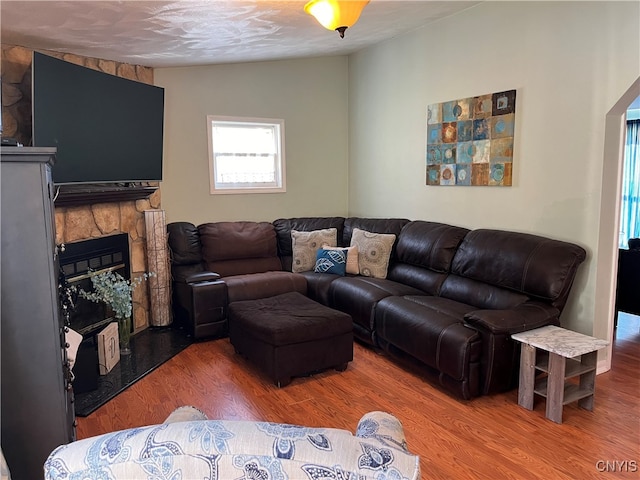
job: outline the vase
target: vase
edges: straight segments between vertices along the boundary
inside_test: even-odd
[[[126,318],[118,320],[119,337],[120,355],[129,355],[131,352],[130,347],[131,325],[131,317]]]

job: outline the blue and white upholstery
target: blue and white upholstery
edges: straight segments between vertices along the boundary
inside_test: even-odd
[[[188,417],[168,419],[171,423],[124,430],[82,440],[58,447],[51,453],[44,466],[46,480],[57,480],[73,478],[136,479],[161,479],[306,480],[334,479],[353,480],[418,480],[420,476],[419,458],[408,451],[401,423],[393,416],[383,412],[370,412],[360,420],[355,437],[350,431],[330,428],[317,428],[265,422],[210,420],[179,421]]]

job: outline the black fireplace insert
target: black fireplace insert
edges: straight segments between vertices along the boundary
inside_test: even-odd
[[[112,235],[65,244],[60,246],[60,254],[59,259],[61,274],[66,285],[89,292],[93,290],[91,279],[92,275],[109,270],[117,273],[126,279],[130,279],[130,266],[128,233]],[[82,335],[86,339],[93,336],[111,322],[115,320],[111,312],[104,303],[98,303],[76,296],[73,307],[69,311],[69,317],[68,326]]]

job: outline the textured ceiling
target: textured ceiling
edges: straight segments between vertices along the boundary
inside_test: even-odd
[[[1,40],[3,44],[19,45],[35,49],[45,49],[153,67],[181,66],[283,59],[315,56],[348,54],[373,44],[405,33],[480,3],[463,1],[371,1],[365,8],[357,24],[348,29],[343,40],[336,32],[327,31],[302,10],[306,1],[252,0],[111,1],[13,1],[1,0],[0,4]]]

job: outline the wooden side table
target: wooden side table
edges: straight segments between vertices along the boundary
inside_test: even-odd
[[[555,326],[548,326],[512,335],[512,339],[522,343],[518,396],[518,404],[532,411],[535,394],[546,398],[546,417],[557,423],[562,423],[562,410],[564,405],[578,400],[579,406],[588,410],[593,410],[597,356],[597,351],[607,346],[609,342]],[[546,374],[536,378],[539,371]],[[579,382],[569,380],[578,377]]]

